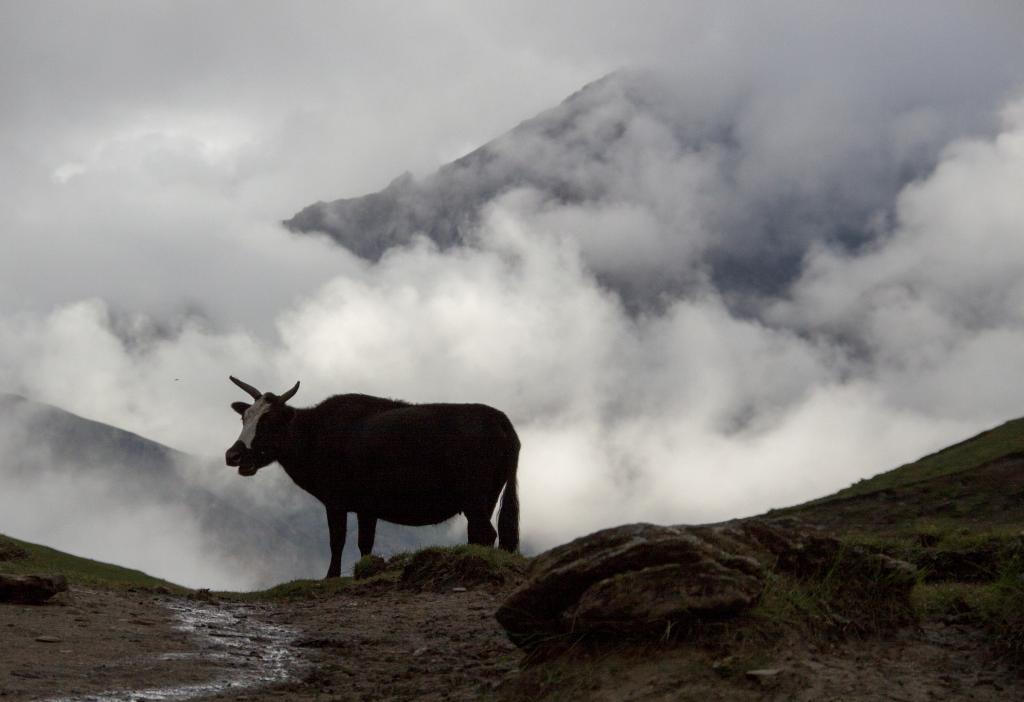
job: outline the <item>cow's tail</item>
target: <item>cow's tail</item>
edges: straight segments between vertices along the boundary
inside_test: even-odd
[[[517,470],[520,442],[514,428],[506,418],[507,425],[505,429],[510,435],[510,442],[505,485],[501,501],[497,527],[499,547],[510,552],[517,551],[519,543],[519,504],[517,490]]]

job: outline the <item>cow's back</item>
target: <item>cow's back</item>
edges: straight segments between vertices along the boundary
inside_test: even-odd
[[[461,511],[468,497],[484,494],[493,502],[504,484],[510,460],[513,467],[519,448],[518,439],[507,417],[498,410],[482,404],[422,404],[391,408],[366,416],[350,434],[346,470],[351,480],[350,493],[357,509],[369,509],[388,521],[407,523],[437,523]]]

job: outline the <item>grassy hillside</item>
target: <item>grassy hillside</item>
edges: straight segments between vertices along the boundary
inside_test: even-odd
[[[922,580],[914,592],[915,608],[921,618],[981,626],[997,649],[1009,654],[1017,661],[1024,661],[1024,428],[1024,419],[1016,419],[915,461],[857,483],[837,493],[793,507],[773,511],[772,516],[792,516],[834,531],[850,544],[863,546],[915,564]]]
[[[164,580],[152,577],[142,572],[71,555],[51,548],[0,535],[0,573],[15,574],[48,574],[59,573],[65,575],[71,584],[118,588],[165,588],[173,592],[185,593],[187,589]]]
[[[1024,417],[1008,422],[913,462],[856,483],[830,496],[812,502],[817,502],[868,494],[879,490],[895,488],[971,470],[995,460],[1019,453],[1024,454]]]
[[[842,533],[903,534],[921,534],[927,542],[929,533],[940,537],[945,533],[977,536],[987,531],[1015,533],[1024,525],[1024,419],[1016,419],[910,463],[859,482],[834,494],[792,507],[773,511],[773,515],[795,516]]]

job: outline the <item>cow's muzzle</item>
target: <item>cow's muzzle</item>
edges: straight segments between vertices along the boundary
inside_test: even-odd
[[[245,476],[252,476],[258,471],[261,466],[256,453],[247,448],[241,441],[238,441],[225,452],[225,461],[228,466],[237,467],[240,475]]]
[[[237,441],[225,452],[225,461],[228,466],[235,467],[240,466],[242,458],[245,454],[246,448],[241,441]]]

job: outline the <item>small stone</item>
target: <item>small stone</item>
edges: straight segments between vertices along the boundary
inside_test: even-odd
[[[768,668],[764,669],[758,669],[746,671],[745,675],[749,678],[756,680],[761,683],[766,683],[773,682],[782,671],[781,669],[775,668]]]
[[[37,636],[35,640],[38,642],[49,643],[58,643],[62,641],[62,639],[56,636],[48,635]]]
[[[459,586],[452,588],[452,592],[456,592],[457,593],[462,592],[466,592],[467,588]]]
[[[428,647],[421,647],[414,650],[413,655],[414,657],[418,657],[422,655],[428,651]]]

